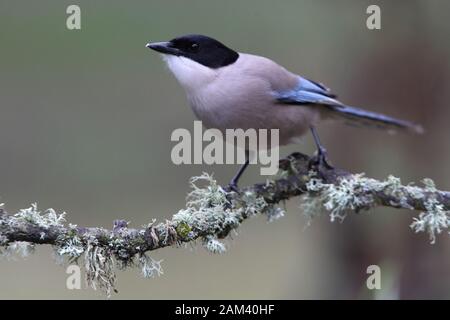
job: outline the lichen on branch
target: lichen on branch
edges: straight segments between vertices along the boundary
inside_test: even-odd
[[[283,216],[286,212],[281,205],[285,200],[302,195],[302,211],[311,218],[324,210],[328,212],[332,221],[337,219],[341,220],[350,213],[369,209],[378,206],[383,206],[421,211],[412,223],[411,228],[416,232],[428,232],[432,243],[436,242],[436,235],[447,230],[450,224],[450,193],[438,190],[430,179],[425,179],[423,187],[402,184],[399,178],[391,176],[382,181],[366,177],[362,174],[352,174],[341,169],[318,168],[308,156],[299,153],[295,153],[280,161],[280,178],[242,188],[239,192],[228,192],[218,184],[214,178],[206,173],[191,179],[191,191],[188,195],[186,207],[180,210],[169,220],[158,223],[154,220],[140,228],[130,228],[125,220],[115,220],[112,229],[97,227],[80,227],[66,222],[66,213],[56,213],[52,208],[40,213],[36,204],[11,215],[0,208],[0,254],[10,257],[14,252],[20,252],[25,255],[33,251],[35,245],[53,245],[56,257],[64,259],[69,263],[77,263],[84,267],[87,284],[95,289],[100,288],[110,295],[116,286],[116,270],[131,267],[139,267],[144,277],[153,277],[163,274],[161,262],[150,257],[149,252],[163,247],[176,246],[191,242],[200,241],[206,249],[214,253],[222,253],[226,251],[226,246],[221,240],[225,238],[245,220],[258,214],[264,214],[270,222]]]

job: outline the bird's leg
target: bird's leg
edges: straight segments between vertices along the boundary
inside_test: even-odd
[[[238,171],[235,175],[230,182],[228,186],[228,190],[226,191],[234,191],[238,193],[239,191],[238,186],[238,182],[240,178],[248,166],[249,164],[249,151],[247,150],[245,150],[245,163],[240,167]]]
[[[320,168],[333,169],[334,167],[330,164],[328,162],[327,155],[327,151],[323,146],[320,141],[317,131],[314,126],[310,127],[317,149],[317,154],[316,156],[312,158],[312,164],[317,166],[320,171]]]

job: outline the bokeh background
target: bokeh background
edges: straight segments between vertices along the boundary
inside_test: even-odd
[[[149,41],[160,41],[188,33],[208,34],[240,51],[260,54],[271,58],[293,71],[329,85],[347,103],[423,123],[427,131],[423,136],[400,135],[391,136],[379,131],[351,128],[338,123],[318,128],[332,160],[337,166],[378,178],[394,174],[406,182],[432,177],[440,188],[450,190],[450,126],[450,41],[449,2],[445,0],[416,1],[312,0],[275,2],[267,0],[237,1],[99,1],[0,1],[0,199],[10,214],[35,202],[43,209],[50,207],[67,212],[69,221],[78,225],[111,227],[113,219],[123,218],[138,227],[153,218],[164,220],[184,207],[189,177],[212,171],[220,182],[227,183],[237,166],[174,166],[170,159],[170,133],[177,128],[192,128],[194,117],[180,88],[157,55],[143,47]],[[430,245],[427,234],[414,234],[409,226],[417,212],[380,208],[349,217],[342,223],[331,223],[326,215],[318,217],[308,229],[297,199],[287,202],[288,215],[270,224],[264,217],[256,217],[244,223],[234,238],[227,240],[228,252],[222,255],[209,254],[201,246],[162,249],[151,254],[156,259],[163,259],[164,275],[157,279],[144,280],[136,269],[118,273],[118,293],[111,298],[160,299],[172,298],[295,299],[450,298],[450,239],[443,233],[435,245]],[[50,248],[42,247],[31,257],[14,261],[0,260],[0,298],[105,299],[103,294],[91,289],[67,291],[65,268],[54,263]],[[382,9],[382,30],[371,31],[366,28],[366,7],[377,3]],[[70,3],[81,6],[82,30],[66,30],[66,8]],[[382,272],[382,289],[374,292],[366,288],[366,267],[378,264]],[[315,151],[311,137],[305,137],[303,144],[282,148],[282,155],[297,150],[311,154]],[[253,166],[243,179],[243,184],[261,181],[258,168]]]

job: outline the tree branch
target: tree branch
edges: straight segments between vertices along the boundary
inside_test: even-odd
[[[241,193],[227,192],[210,176],[206,174],[192,179],[191,184],[193,189],[188,198],[187,206],[174,215],[172,219],[158,224],[154,221],[139,229],[129,228],[126,221],[116,220],[112,230],[96,227],[80,227],[70,224],[65,224],[64,214],[58,214],[52,209],[40,213],[35,205],[10,216],[0,208],[0,249],[4,247],[6,253],[24,246],[32,247],[37,244],[53,245],[58,256],[68,257],[70,261],[84,257],[88,283],[94,287],[99,286],[106,290],[109,294],[115,283],[114,266],[124,267],[132,265],[141,266],[144,276],[153,276],[162,273],[160,262],[149,257],[146,252],[169,246],[190,242],[200,239],[208,250],[218,253],[225,252],[225,246],[217,239],[223,239],[242,222],[248,218],[259,213],[267,215],[270,220],[283,216],[284,210],[277,204],[293,197],[303,196],[303,212],[311,218],[324,208],[329,212],[331,220],[342,219],[350,212],[357,212],[380,206],[422,211],[410,226],[417,232],[426,231],[430,234],[431,241],[435,242],[435,235],[450,226],[450,193],[436,189],[431,179],[424,179],[424,186],[402,185],[399,179],[391,176],[384,181],[368,178],[361,174],[353,174],[340,169],[318,168],[310,157],[299,153],[294,153],[280,161],[280,178],[242,188]],[[196,185],[203,179],[207,185],[201,188]]]

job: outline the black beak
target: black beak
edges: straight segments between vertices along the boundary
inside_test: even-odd
[[[176,48],[172,47],[171,43],[169,42],[157,42],[153,43],[149,43],[145,46],[148,48],[164,54],[179,55],[180,55],[180,51]]]

